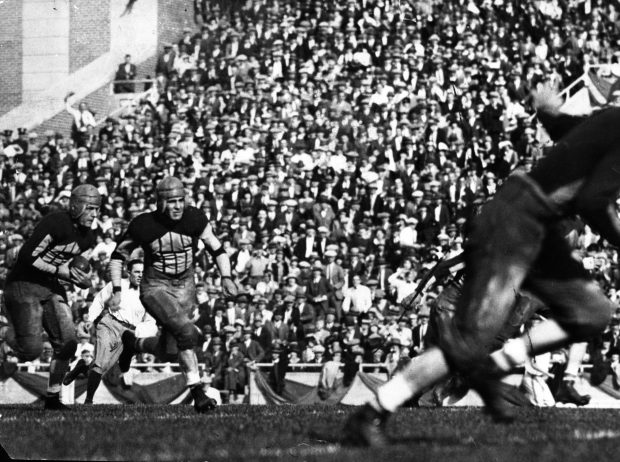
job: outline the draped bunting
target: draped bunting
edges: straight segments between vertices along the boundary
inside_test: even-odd
[[[285,379],[285,384],[282,394],[278,395],[269,384],[265,375],[260,371],[255,374],[255,384],[263,396],[267,404],[277,405],[290,404],[317,404],[334,405],[342,402],[344,398],[354,385],[355,380],[348,387],[343,384],[342,379],[338,379],[334,387],[329,390],[320,390],[318,386],[313,386],[307,385],[294,381]],[[358,372],[357,377],[365,387],[374,392],[378,386],[385,382],[385,381],[362,372]]]
[[[172,402],[185,392],[186,389],[185,380],[182,374],[178,374],[147,385],[142,385],[134,383],[130,389],[123,389],[120,385],[120,370],[117,364],[104,376],[102,381],[114,397],[121,402],[126,403],[143,403],[147,404],[168,403]]]
[[[255,372],[253,381],[254,393],[259,398],[249,402],[256,404],[281,405],[289,404],[360,405],[367,401],[386,380],[375,375],[358,372],[349,386],[345,386],[339,378],[331,390],[320,390],[318,385],[309,385],[285,378],[282,392],[279,396],[270,385],[267,376],[261,372]],[[126,391],[119,385],[119,370],[113,369],[103,380],[99,390],[105,393],[98,398],[104,403],[139,403],[150,404],[191,403],[192,399],[185,386],[183,374],[161,374],[161,380],[158,374],[154,374],[138,383],[134,380],[133,386]],[[46,395],[48,377],[46,373],[31,373],[14,371],[9,375],[5,369],[0,368],[6,373],[0,379],[0,387],[4,387],[2,403],[30,403],[38,401]],[[601,378],[597,385],[593,385],[588,381],[589,374],[585,374],[582,380],[585,387],[579,391],[592,395],[592,403],[585,407],[602,408],[620,408],[620,389],[616,389],[610,375]],[[475,393],[466,389],[444,401],[444,405],[453,406],[478,406],[482,403]],[[74,397],[83,396],[86,390],[86,379],[79,379],[74,382]],[[435,405],[431,395],[425,396],[420,401],[420,405],[427,406]]]
[[[607,100],[609,100],[612,90],[612,86],[614,89],[616,88],[615,81],[610,81],[609,79],[598,76],[595,72],[589,71],[587,76],[590,80],[595,89],[599,92],[601,96]],[[599,105],[593,97],[592,102],[593,105]]]
[[[139,384],[135,382],[131,388],[126,390],[120,386],[120,370],[117,365],[105,375],[100,386],[104,386],[115,399],[121,403],[163,404],[170,403],[181,397],[187,390],[183,374],[177,374],[163,378],[148,384]],[[44,398],[47,392],[48,378],[48,373],[32,373],[17,371],[15,367],[0,367],[0,382],[5,382],[12,379],[22,388],[39,399]],[[78,378],[74,383],[73,395],[77,398],[86,392],[87,382],[86,378]]]

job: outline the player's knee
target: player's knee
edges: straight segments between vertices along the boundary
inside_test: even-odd
[[[191,323],[187,323],[180,329],[177,335],[177,343],[180,350],[192,349],[198,344],[199,336],[198,332],[195,326]]]
[[[63,345],[56,351],[56,357],[61,360],[66,360],[64,361],[70,360],[74,357],[77,349],[77,340],[71,339],[63,343]]]
[[[40,341],[31,340],[33,341],[27,341],[19,342],[16,347],[16,351],[20,360],[23,361],[32,361],[40,357],[43,351],[43,343]]]

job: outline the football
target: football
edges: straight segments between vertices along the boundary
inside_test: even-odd
[[[80,255],[77,255],[70,261],[69,266],[71,268],[77,268],[86,273],[90,273],[91,267],[89,261],[84,257]]]

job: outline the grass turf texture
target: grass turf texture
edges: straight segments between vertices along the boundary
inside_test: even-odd
[[[0,405],[0,442],[11,457],[26,459],[95,460],[215,460],[376,461],[413,460],[424,461],[556,461],[611,460],[617,456],[620,445],[619,410],[549,409],[528,408],[520,410],[520,419],[512,425],[496,425],[478,409],[452,408],[435,409],[427,408],[401,410],[389,421],[388,431],[394,442],[388,449],[380,450],[343,447],[338,442],[342,424],[353,408],[341,406],[223,406],[210,415],[196,415],[191,406],[149,405],[121,406],[115,405],[75,406],[67,413],[44,412],[39,405]]]

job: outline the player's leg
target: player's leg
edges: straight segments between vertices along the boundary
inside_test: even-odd
[[[105,315],[98,324],[96,330],[95,357],[88,371],[87,389],[85,401],[86,404],[92,404],[96,392],[100,384],[102,377],[117,361],[123,349],[121,338],[124,327],[117,322],[108,315]]]
[[[120,377],[122,388],[127,389],[131,388],[133,381],[133,376],[129,372],[133,358],[137,352],[136,347],[137,339],[134,331],[126,328],[122,334],[121,339],[123,346],[122,351],[118,359],[119,368],[121,372]]]
[[[525,283],[526,287],[538,296],[550,308],[553,318],[536,325],[525,334],[494,354],[495,362],[501,367],[507,369],[524,362],[526,356],[533,356],[573,342],[578,342],[569,348],[569,358],[566,375],[560,386],[560,391],[556,397],[557,401],[570,402],[580,405],[587,404],[589,397],[578,393],[573,385],[585,352],[586,345],[583,341],[603,330],[610,320],[613,308],[611,303],[580,263],[571,256],[571,249],[567,242],[556,230],[552,229],[547,236],[541,253]]]
[[[564,370],[563,376],[556,394],[555,393],[556,402],[571,403],[581,406],[586,405],[591,401],[591,396],[587,394],[583,395],[576,389],[575,384],[579,376],[579,370],[587,349],[587,342],[580,342],[569,345],[566,367]]]
[[[44,291],[38,285],[22,282],[11,282],[5,288],[4,295],[6,310],[12,332],[9,338],[10,345],[15,352],[20,361],[32,361],[41,355],[43,348],[41,333],[43,308],[42,299],[45,295]]]
[[[513,417],[501,393],[501,383],[486,376],[487,359],[496,338],[510,317],[516,295],[531,266],[540,251],[545,230],[541,217],[555,215],[554,211],[525,178],[511,177],[491,202],[485,205],[480,215],[476,218],[466,254],[467,274],[455,315],[439,327],[439,346],[426,351],[379,389],[375,400],[353,416],[346,426],[347,437],[355,444],[381,445],[386,441],[381,439],[381,423],[389,413],[416,393],[447,377],[451,369],[467,376],[470,383],[482,397],[486,405],[497,419],[507,420]]]
[[[537,324],[512,344],[511,351],[505,356],[509,367],[522,362],[527,355],[531,356],[546,352],[573,342],[580,342],[601,332],[609,322],[612,311],[612,304],[580,263],[572,257],[569,245],[556,230],[551,229],[546,236],[543,249],[524,285],[529,290],[540,298],[549,309],[553,318]],[[575,350],[573,354],[576,362],[579,351]]]
[[[199,412],[205,412],[215,408],[215,402],[205,395],[201,385],[198,361],[194,349],[198,344],[199,332],[189,318],[189,313],[195,301],[195,294],[193,281],[186,280],[184,284],[177,287],[154,283],[149,286],[143,286],[141,298],[144,306],[163,328],[167,332],[175,338],[178,349],[178,360],[185,377],[187,385],[194,399],[195,408]]]
[[[43,310],[43,326],[48,335],[54,351],[50,366],[46,403],[46,409],[61,410],[67,409],[60,401],[60,392],[63,378],[69,369],[69,364],[75,354],[77,347],[76,333],[71,311],[64,298],[57,294],[52,294],[48,300],[44,303]]]

